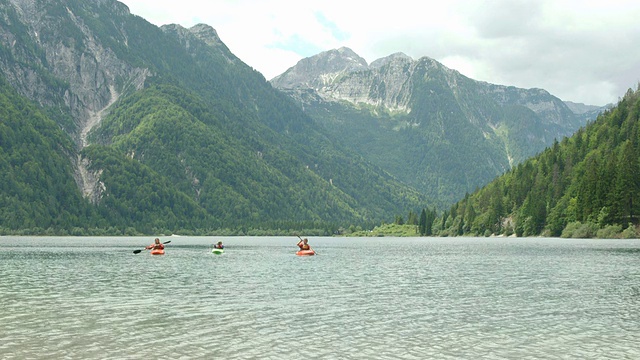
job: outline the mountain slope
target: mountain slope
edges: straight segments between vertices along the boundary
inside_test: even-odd
[[[325,52],[300,61],[297,65],[271,80],[272,84],[286,93],[302,106],[307,113],[344,144],[406,183],[411,184],[445,207],[459,199],[461,195],[482,185],[550,145],[554,139],[570,135],[588,120],[575,115],[562,101],[539,89],[527,90],[489,84],[472,80],[427,57],[415,60],[399,52],[368,64],[350,49],[342,48]]]
[[[638,142],[640,134],[640,90],[635,91],[629,90],[618,104],[598,117],[596,121],[582,128],[571,137],[555,143],[539,155],[526,161],[451,207],[439,225],[441,235],[463,235],[516,234],[520,236],[533,236],[538,235],[576,237],[619,237],[621,230],[627,228],[630,236],[637,237],[635,229],[629,225],[637,225],[640,212],[640,147]]]
[[[86,197],[86,219],[68,226],[114,228],[118,232],[154,233],[180,231],[204,232],[223,227],[254,228],[314,223],[350,225],[386,219],[428,203],[424,196],[336,142],[289,98],[273,88],[261,75],[234,56],[208,25],[199,25],[186,29],[176,25],[157,27],[130,13],[126,6],[116,1],[45,0],[37,2],[11,0],[0,4],[0,72],[20,95],[36,103],[65,132],[59,133],[67,144],[66,165],[59,168],[67,177],[76,179],[77,189]],[[35,226],[30,222],[11,224],[10,229]],[[60,198],[61,203],[74,203],[76,194]],[[30,118],[20,119],[28,126]]]
[[[30,229],[37,233],[48,229],[59,228],[71,229],[90,224],[94,215],[88,202],[84,200],[74,181],[68,157],[73,151],[73,145],[69,138],[63,133],[55,122],[49,119],[33,104],[21,97],[9,86],[5,80],[0,78],[0,171],[0,234],[17,229]]]

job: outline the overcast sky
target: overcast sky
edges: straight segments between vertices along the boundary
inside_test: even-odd
[[[332,0],[121,0],[135,14],[158,26],[173,23],[188,27],[202,22],[212,26],[223,41],[235,55],[270,79],[282,73],[302,59],[328,50],[346,46],[362,56],[368,63],[396,52],[402,52],[416,59],[427,55],[473,79],[525,88],[542,88],[564,100],[596,105],[615,103],[629,88],[636,89],[640,80],[640,0],[614,0],[444,0],[434,1],[396,0],[390,1]]]

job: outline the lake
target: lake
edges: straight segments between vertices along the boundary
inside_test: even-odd
[[[309,238],[309,244],[318,251],[318,256],[295,256],[297,237],[161,237],[161,241],[171,241],[164,256],[151,256],[147,251],[132,253],[153,242],[153,237],[0,237],[0,359],[64,358],[69,359],[175,359],[179,358],[240,359],[640,359],[640,240],[547,239],[538,238]],[[211,254],[212,244],[222,240],[226,247],[224,255]]]

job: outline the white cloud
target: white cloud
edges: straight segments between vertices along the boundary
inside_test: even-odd
[[[624,0],[593,1],[585,0],[543,0],[423,1],[401,0],[378,2],[351,0],[314,0],[293,2],[286,0],[219,0],[206,2],[201,0],[124,0],[132,12],[157,25],[175,23],[188,27],[203,22],[215,28],[222,40],[236,56],[265,75],[269,79],[283,72],[302,58],[346,45],[370,62],[395,52],[403,52],[415,58],[428,56],[474,79],[527,88],[543,88],[562,99],[598,105],[617,101],[629,87],[635,88],[640,80],[640,26],[640,2]]]

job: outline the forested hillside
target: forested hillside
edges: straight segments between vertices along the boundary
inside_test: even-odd
[[[343,226],[362,225],[383,220],[430,202],[425,196],[344,147],[310,119],[292,100],[270,86],[263,76],[233,55],[209,25],[198,25],[188,29],[173,24],[159,28],[130,13],[127,7],[116,1],[43,0],[37,3],[11,0],[0,5],[0,75],[6,80],[5,118],[1,118],[2,134],[3,181],[0,198],[3,203],[0,233],[73,234],[245,233],[258,230],[286,232],[308,228],[328,235]]]
[[[263,140],[253,132],[243,132],[241,127],[231,124],[225,125],[199,98],[172,86],[153,86],[117,105],[96,134],[98,138],[112,139],[109,146],[91,145],[84,152],[95,169],[104,169],[101,178],[107,187],[102,197],[109,201],[131,202],[135,209],[127,218],[134,219],[145,210],[167,206],[157,191],[145,185],[148,180],[137,175],[122,173],[122,163],[117,163],[119,171],[107,171],[109,164],[104,162],[105,158],[121,156],[121,161],[137,160],[134,164],[142,164],[132,170],[148,167],[187,198],[191,199],[215,220],[209,219],[209,227],[236,226],[252,226],[283,221],[340,223],[342,219],[374,219],[384,214],[383,206],[393,205],[393,199],[406,199],[407,203],[417,202],[420,197],[416,192],[405,197],[389,178],[388,186],[361,199],[354,198],[342,189],[356,191],[359,183],[374,184],[380,177],[374,173],[366,175],[367,168],[328,148],[325,155],[334,154],[331,163],[321,158],[314,159],[315,150],[296,158],[285,151],[292,146],[280,144],[284,139],[267,127],[261,130],[278,140],[273,143]],[[224,127],[231,127],[240,134],[236,137],[230,137]],[[359,173],[352,178],[340,177],[341,173]],[[348,167],[350,172],[340,172],[340,166]],[[180,212],[189,218],[194,219],[191,213]],[[361,204],[371,204],[358,211]],[[386,202],[385,194],[393,196]],[[127,193],[134,188],[135,194]],[[116,193],[116,188],[124,191]]]
[[[34,105],[17,94],[1,77],[0,79],[0,234],[10,229],[34,229],[35,233],[50,228],[63,228],[71,230],[76,227],[91,225],[95,214],[87,201],[84,200],[73,178],[69,157],[73,152],[73,143],[55,122],[51,120]]]
[[[441,211],[461,199],[464,194],[484,185],[526,159],[537,154],[552,144],[553,140],[572,135],[579,128],[587,123],[591,111],[598,108],[571,104],[582,114],[576,115],[563,101],[542,89],[527,89],[491,84],[471,79],[427,56],[416,60],[399,53],[373,61],[370,65],[349,48],[341,48],[324,52],[302,60],[282,74],[271,80],[272,84],[293,98],[315,122],[323,126],[330,136],[402,181],[425,193]]]
[[[524,236],[606,237],[635,236],[640,212],[640,91],[629,90],[617,105],[599,116],[596,121],[579,130],[574,136],[555,143],[541,154],[521,164],[481,189],[466,197],[443,214],[438,234],[443,235],[484,235],[497,234]]]

